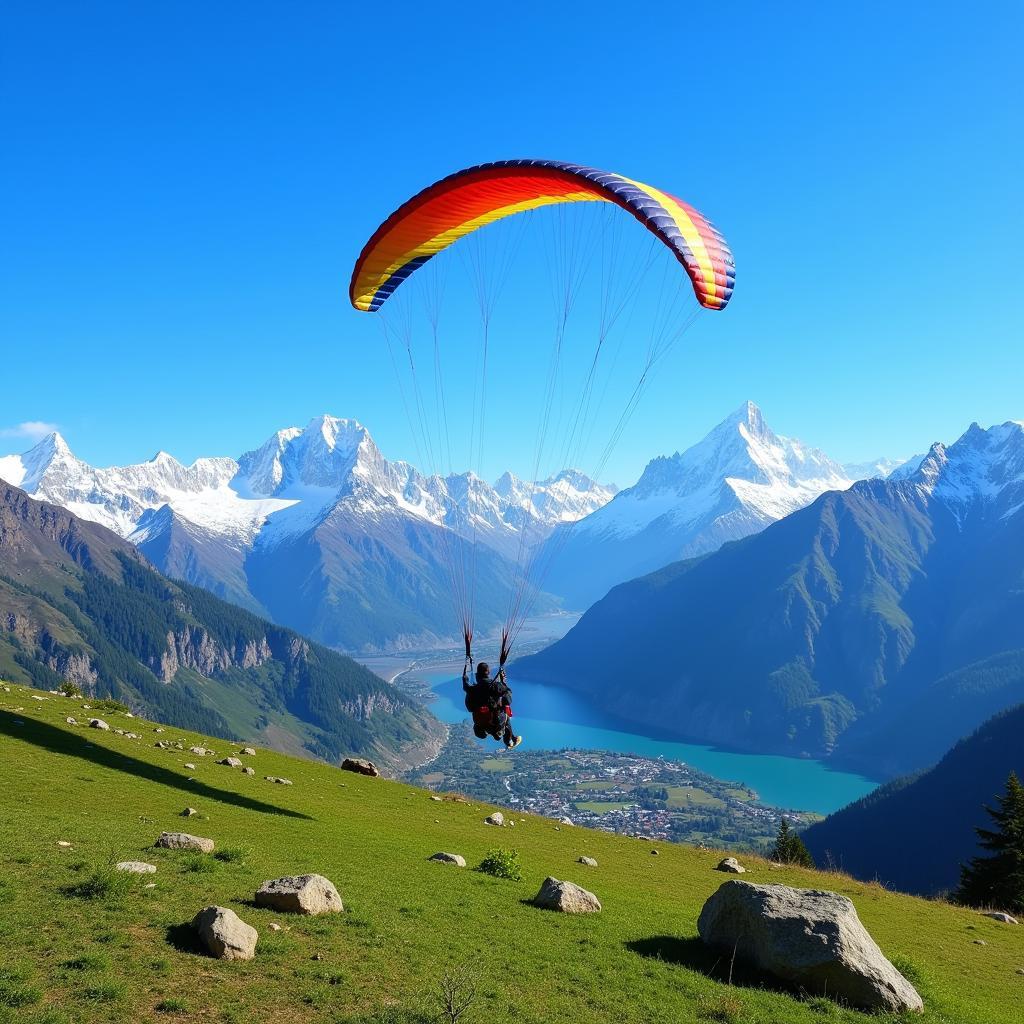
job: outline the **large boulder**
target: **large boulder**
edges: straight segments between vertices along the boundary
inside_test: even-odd
[[[258,933],[256,929],[242,921],[231,909],[217,906],[208,906],[199,912],[193,920],[193,925],[204,945],[211,955],[219,959],[234,960],[248,960],[253,959],[258,938]]]
[[[890,1012],[921,1011],[924,1004],[914,987],[888,960],[860,922],[853,903],[846,897],[832,892],[792,888],[784,885],[761,885],[735,880],[724,883],[705,903],[698,921],[698,932],[705,943],[782,980],[798,986],[814,995],[823,995],[865,1010]]]
[[[737,874],[745,873],[746,869],[740,864],[736,858],[729,856],[720,861],[716,868],[718,871]]]
[[[466,860],[461,855],[444,852],[437,852],[428,859],[435,862],[460,867],[466,867]]]
[[[213,853],[215,846],[214,840],[178,832],[162,832],[160,837],[156,841],[154,845],[159,848],[179,850],[193,850],[208,853]]]
[[[371,777],[378,777],[380,773],[374,763],[368,760],[357,758],[345,758],[341,766],[343,770],[353,772]]]
[[[599,900],[594,894],[571,882],[558,880],[552,877],[546,878],[533,902],[536,906],[557,911],[574,914],[598,912],[602,909]]]
[[[318,874],[308,874],[299,876],[288,876],[264,882],[254,896],[257,905],[269,907],[282,911],[310,915],[344,911],[343,903],[335,886],[326,878]]]

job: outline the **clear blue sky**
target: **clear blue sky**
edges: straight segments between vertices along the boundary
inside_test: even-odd
[[[737,255],[737,289],[729,310],[705,318],[665,365],[609,466],[609,476],[628,483],[650,456],[686,446],[747,397],[759,403],[776,429],[821,446],[842,460],[909,453],[957,436],[969,423],[1024,418],[1024,260],[1021,4],[697,4],[651,3],[625,12],[566,4],[460,5],[27,3],[7,4],[0,57],[0,226],[0,453],[28,448],[33,423],[57,423],[79,456],[98,464],[137,461],[162,448],[187,461],[201,454],[239,454],[276,430],[326,411],[361,418],[390,456],[416,458],[377,325],[346,303],[347,274],[364,239],[400,200],[450,170],[489,159],[543,155],[613,169],[683,195],[719,223]],[[484,469],[528,468],[513,431]]]

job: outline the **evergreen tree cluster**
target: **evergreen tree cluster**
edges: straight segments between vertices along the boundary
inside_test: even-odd
[[[769,858],[780,863],[812,868],[815,866],[813,858],[800,836],[791,828],[787,819],[783,817],[780,823],[776,841],[769,854]]]
[[[1010,772],[1004,793],[997,797],[997,807],[985,807],[995,826],[991,829],[976,828],[979,844],[988,854],[975,857],[962,867],[960,885],[956,895],[958,901],[971,906],[993,908],[1014,913],[1024,913],[1024,787],[1015,772]]]

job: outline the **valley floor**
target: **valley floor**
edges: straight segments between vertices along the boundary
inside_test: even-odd
[[[197,742],[225,756],[238,750],[222,741],[148,723],[103,710],[109,733],[65,723],[99,713],[82,702],[13,686],[0,699],[0,1021],[33,1024],[198,1020],[238,1024],[413,1024],[439,1020],[440,981],[445,974],[466,967],[478,994],[460,1024],[539,1022],[645,1024],[866,1022],[873,1019],[825,1001],[768,989],[737,973],[729,985],[728,966],[696,940],[696,918],[705,900],[726,878],[713,869],[720,854],[675,844],[653,844],[516,812],[514,827],[498,829],[482,823],[490,808],[471,801],[436,800],[427,791],[261,750],[244,759],[257,769],[254,777],[187,751]],[[970,911],[890,893],[844,876],[780,867],[749,857],[747,879],[837,890],[849,896],[881,948],[915,984],[926,1002],[925,1024],[1017,1024],[1024,993],[1024,929],[1001,925]],[[345,903],[345,913],[315,918],[290,917],[255,906],[252,895],[264,879],[305,872],[321,872],[337,884]],[[216,961],[197,952],[189,923],[199,909],[211,904],[229,907],[260,931],[256,957],[250,962]],[[528,902],[547,875],[579,882],[600,896],[602,913],[573,918],[539,910]],[[153,849],[159,832],[183,830],[214,839],[224,859]],[[520,881],[498,879],[471,869],[494,846],[518,849],[523,871]],[[109,876],[111,861],[143,859],[158,867],[151,876]],[[426,859],[440,850],[463,854],[471,868],[443,867]],[[154,743],[181,740],[185,750],[155,748]],[[597,859],[596,869],[576,863],[581,854]],[[287,777],[293,786],[274,785],[265,775]],[[187,821],[179,815],[186,805],[199,812]]]

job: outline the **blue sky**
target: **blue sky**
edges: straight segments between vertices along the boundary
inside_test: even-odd
[[[771,424],[847,460],[910,453],[937,439],[952,440],[970,423],[1024,418],[1022,131],[1021,5],[965,9],[962,4],[733,4],[724,8],[652,3],[622,23],[594,8],[586,18],[575,5],[388,5],[386,10],[338,3],[177,5],[16,3],[6,8],[0,76],[4,160],[0,161],[0,341],[3,388],[0,453],[28,448],[33,423],[57,423],[78,455],[98,465],[141,460],[162,447],[187,462],[201,454],[238,454],[277,430],[325,411],[361,418],[390,457],[417,457],[377,323],[347,306],[347,275],[362,243],[385,215],[412,192],[450,171],[480,161],[526,155],[559,158],[620,171],[682,195],[717,222],[737,255],[737,289],[729,310],[704,317],[665,361],[608,466],[607,476],[628,483],[652,455],[686,446],[746,398],[759,402]],[[515,397],[530,387],[531,357],[496,393],[484,472],[530,468]],[[514,337],[523,303],[509,302],[505,330]]]

